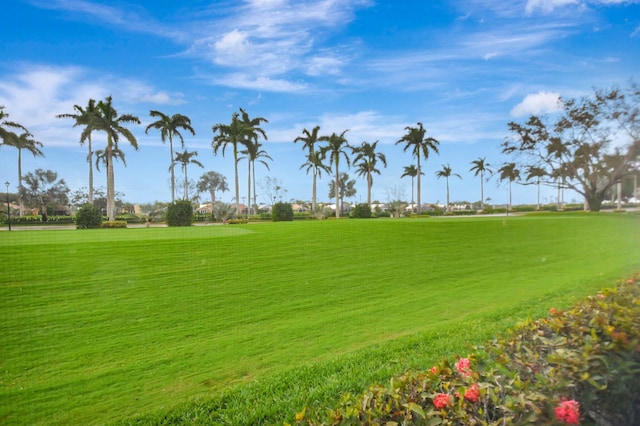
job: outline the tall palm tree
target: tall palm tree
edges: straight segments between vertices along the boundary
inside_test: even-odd
[[[268,123],[267,118],[259,117],[251,118],[247,112],[242,108],[240,108],[243,123],[244,123],[247,128],[247,133],[245,136],[244,144],[248,153],[250,153],[248,160],[249,175],[248,176],[248,196],[247,194],[248,208],[247,213],[250,214],[251,208],[251,173],[250,173],[252,166],[254,169],[254,176],[255,174],[255,164],[251,164],[255,161],[251,158],[251,154],[256,155],[259,150],[260,145],[258,141],[261,135],[266,140],[268,139],[265,131],[260,127],[261,123]],[[265,156],[268,157],[267,153],[263,151]],[[255,181],[254,183],[254,195],[255,193]]]
[[[107,135],[107,143],[104,152],[104,157],[107,168],[107,214],[110,221],[115,221],[115,185],[113,160],[114,154],[114,150],[119,150],[118,142],[122,136],[128,141],[134,149],[138,149],[137,139],[129,129],[123,125],[131,123],[136,125],[141,123],[138,117],[130,114],[125,114],[119,115],[113,106],[112,97],[108,96],[105,100],[98,103],[96,108],[98,113],[94,119],[94,131],[104,131]],[[84,141],[87,136],[84,131],[80,141]]]
[[[435,174],[437,178],[445,177],[446,181],[446,209],[447,213],[450,209],[449,186],[449,177],[453,176],[461,177],[458,173],[453,173],[451,168],[449,164],[445,165],[442,165],[442,169],[436,172]]]
[[[500,174],[499,179],[500,181],[507,180],[509,181],[509,200],[507,208],[507,215],[511,208],[512,202],[512,183],[520,178],[520,172],[517,168],[515,163],[511,162],[512,163],[505,163],[498,171]]]
[[[350,163],[350,160],[346,150],[349,148],[348,142],[344,135],[349,130],[347,129],[338,136],[335,132],[328,136],[323,136],[318,139],[329,143],[320,149],[324,156],[328,155],[330,165],[335,165],[335,176],[334,185],[336,204],[336,218],[340,218],[340,210],[338,207],[340,197],[339,196],[339,186],[340,188],[339,179],[339,168],[340,158],[344,157],[349,167]]]
[[[150,129],[156,129],[160,131],[162,143],[165,143],[167,139],[169,140],[171,165],[174,162],[173,137],[176,136],[180,139],[182,148],[184,149],[184,139],[179,130],[180,127],[195,136],[195,132],[191,125],[190,117],[180,114],[176,114],[169,116],[157,110],[150,110],[150,116],[156,118],[157,116],[158,120],[148,125],[145,130],[147,134]],[[171,178],[171,198],[172,204],[175,200],[175,177],[174,168],[170,166]]]
[[[411,150],[412,155],[417,159],[417,201],[418,205],[417,212],[419,215],[421,212],[421,181],[420,176],[422,175],[421,162],[421,158],[428,159],[430,151],[437,153],[439,153],[438,149],[439,141],[432,137],[425,137],[426,131],[421,122],[418,122],[416,127],[407,126],[405,129],[407,132],[396,144],[404,143],[404,151]]]
[[[175,154],[175,158],[170,167],[174,168],[176,164],[181,164],[184,177],[184,200],[189,200],[188,191],[188,182],[187,167],[189,164],[193,164],[197,165],[202,168],[205,168],[199,161],[194,159],[197,155],[197,151],[189,152],[186,149],[184,152]]]
[[[484,178],[484,172],[491,174],[493,172],[490,168],[490,164],[486,162],[486,157],[480,157],[470,163],[474,166],[468,170],[474,172],[474,176],[478,176],[480,173],[481,189],[481,210],[484,210],[484,192],[483,188]]]
[[[535,178],[536,179],[537,193],[537,210],[540,210],[540,190],[541,178],[547,174],[543,168],[534,166],[529,166],[527,169],[527,174],[525,179],[528,181]]]
[[[253,185],[253,206],[257,205],[256,187],[255,168],[255,162],[258,161],[264,165],[269,171],[270,169],[266,159],[273,161],[273,158],[269,156],[265,150],[260,149],[262,145],[257,141],[254,143],[246,144],[247,148],[240,153],[247,155],[248,161],[248,172],[249,190],[248,196],[249,204],[251,205],[251,182]],[[251,212],[251,206],[249,208],[249,215]]]
[[[215,156],[221,148],[223,156],[226,148],[229,144],[233,147],[235,188],[236,212],[238,215],[240,211],[239,179],[238,170],[238,155],[239,151],[238,146],[240,144],[246,146],[246,142],[252,140],[257,140],[259,133],[266,139],[266,133],[259,126],[260,122],[268,120],[261,117],[252,120],[243,109],[240,109],[242,116],[242,120],[239,113],[233,113],[231,123],[229,124],[218,123],[212,127],[214,135],[212,143],[213,150]]]
[[[319,152],[315,148],[315,144],[319,142],[319,138],[318,133],[321,126],[315,126],[310,133],[306,128],[302,130],[303,136],[297,136],[293,143],[303,142],[302,150],[306,149],[308,150],[307,161],[299,168],[307,167],[307,175],[310,170],[313,172],[312,195],[312,212],[315,213],[317,206],[317,195],[316,191],[317,185],[317,179],[320,175],[322,170],[327,170],[318,156]]]
[[[25,150],[31,153],[35,157],[41,156],[44,157],[43,153],[39,148],[43,146],[41,142],[34,140],[32,135],[28,132],[24,132],[19,135],[13,132],[5,132],[4,139],[6,145],[16,148],[18,151],[18,183],[19,194],[21,194],[22,182],[23,182],[22,171],[22,151]],[[23,197],[20,195],[20,217],[24,217],[24,204]]]
[[[232,119],[230,124],[219,123],[213,126],[212,129],[214,136],[212,144],[214,155],[216,155],[221,148],[223,157],[224,156],[225,150],[228,145],[231,145],[233,149],[235,186],[236,213],[240,213],[239,196],[238,158],[238,145],[244,141],[244,135],[246,132],[246,127],[239,118],[239,114],[236,112],[232,114]]]
[[[92,139],[91,135],[95,128],[95,122],[98,112],[96,108],[96,104],[94,99],[89,99],[87,106],[84,108],[78,105],[74,105],[75,113],[67,114],[60,114],[55,117],[60,118],[70,118],[75,120],[73,127],[84,125],[85,127],[81,135],[80,143],[83,144],[85,139],[87,140],[88,150],[87,161],[89,165],[88,203],[93,205],[93,195],[94,191],[93,176],[93,160]]]
[[[371,191],[373,183],[373,173],[380,174],[380,170],[376,167],[379,160],[386,168],[387,164],[385,155],[379,152],[375,152],[378,142],[370,143],[363,141],[360,147],[353,148],[353,153],[355,156],[353,163],[357,168],[356,173],[361,176],[366,176],[367,182],[367,200],[369,208],[371,208]]]
[[[415,178],[418,174],[418,170],[415,165],[411,164],[413,165],[408,166],[404,166],[404,171],[400,178],[402,178],[406,176],[411,177],[412,192],[411,193],[411,204],[412,212],[415,206],[414,201],[414,180]],[[424,175],[424,172],[420,174]]]

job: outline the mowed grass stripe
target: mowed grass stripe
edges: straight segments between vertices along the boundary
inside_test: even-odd
[[[171,406],[187,399],[293,367],[326,360],[396,338],[449,326],[469,318],[479,319],[511,305],[526,303],[571,286],[584,286],[587,291],[607,280],[638,269],[639,220],[630,217],[595,215],[565,217],[479,218],[308,222],[161,229],[18,232],[3,235],[0,252],[7,268],[0,285],[2,324],[0,416],[9,423],[99,423]]]

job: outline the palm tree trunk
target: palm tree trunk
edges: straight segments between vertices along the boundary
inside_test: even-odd
[[[251,213],[251,207],[250,209],[251,203],[251,163],[250,157],[247,158],[248,164],[248,194],[247,198],[248,204],[247,209],[247,217],[248,219]]]
[[[481,179],[481,210],[485,211],[484,210],[484,202],[483,185],[483,174],[482,172],[480,173]]]
[[[238,163],[237,152],[237,148],[234,144],[234,169],[235,187],[236,209],[236,215],[239,217],[241,213],[240,211],[239,192],[239,186]]]
[[[106,162],[107,160],[107,213],[109,221],[115,221],[115,200],[114,179],[114,175],[113,154],[111,137],[109,136],[108,140]]]
[[[24,205],[22,195],[22,191],[20,190],[22,187],[22,179],[21,158],[21,149],[18,149],[18,185],[19,193],[18,191],[19,203],[19,216],[21,219],[24,215]]]
[[[254,215],[257,216],[257,203],[256,187],[255,168],[255,161],[253,164],[252,173],[253,191],[253,195],[254,199],[253,206],[256,210],[254,211]]]
[[[335,184],[334,191],[336,202],[336,218],[340,218],[340,208],[339,203],[340,205],[339,194],[339,171],[338,160],[336,160],[336,167]]]
[[[174,167],[171,167],[170,172],[171,170],[171,202],[175,204],[175,176]],[[171,159],[170,164],[174,165],[173,164],[174,160],[174,155],[172,143],[172,136],[169,132],[170,152]]]
[[[367,197],[369,209],[371,209],[371,196],[372,182],[372,178],[370,173],[369,172],[367,176],[368,190],[368,197]]]
[[[316,183],[317,175],[317,168],[314,167],[313,173],[312,194],[312,214],[316,214],[316,205],[317,207],[316,198],[316,189],[317,181]]]
[[[446,200],[447,204],[446,208],[446,212],[449,212],[450,200],[449,193],[448,176],[446,179]]]
[[[93,189],[94,184],[93,183],[93,158],[92,145],[91,136],[89,133],[88,142],[88,146],[89,152],[88,156],[89,170],[89,177],[88,200],[89,205],[93,205],[94,192]]]
[[[417,214],[420,215],[421,213],[421,198],[420,194],[421,190],[421,179],[420,177],[421,173],[420,156],[418,151],[417,160],[417,172],[418,170],[417,179]]]
[[[538,177],[537,186],[537,210],[540,210],[540,180]]]
[[[184,198],[187,202],[189,200],[188,193],[188,182],[187,169],[187,165],[185,162],[185,165],[183,167],[183,171],[185,179],[184,186]]]

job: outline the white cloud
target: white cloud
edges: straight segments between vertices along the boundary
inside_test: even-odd
[[[631,3],[638,3],[638,0],[527,0],[525,10],[527,14],[531,14],[537,10],[540,10],[544,13],[548,13],[552,12],[556,9],[569,5],[579,5],[583,8],[590,4],[597,5],[615,5]]]
[[[533,115],[559,111],[562,106],[560,94],[551,92],[541,91],[536,94],[530,94],[525,97],[524,100],[514,107],[511,111],[511,115],[514,117],[519,117],[529,115]]]

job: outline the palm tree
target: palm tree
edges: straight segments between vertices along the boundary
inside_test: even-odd
[[[195,136],[195,132],[191,125],[190,117],[180,114],[175,114],[170,117],[162,112],[155,110],[150,110],[150,117],[158,117],[158,120],[148,125],[145,130],[147,134],[150,129],[156,129],[160,131],[162,143],[165,143],[167,139],[169,140],[171,165],[174,162],[173,137],[176,136],[180,139],[182,148],[184,149],[184,139],[178,128],[181,128],[190,132]],[[174,168],[170,166],[171,178],[171,198],[172,204],[175,200],[175,177]]]
[[[512,182],[520,178],[520,171],[516,167],[516,163],[505,163],[498,171],[500,174],[499,179],[500,181],[507,180],[509,181],[509,200],[507,208],[507,215],[512,205],[512,191],[511,193]]]
[[[4,111],[4,106],[0,105],[0,141],[4,141],[6,136],[9,131],[7,128],[11,128],[23,130],[23,131],[28,133],[28,130],[23,126],[17,123],[8,120],[9,114]]]
[[[57,179],[57,173],[50,170],[37,169],[32,173],[27,173],[24,178],[25,185],[20,187],[20,197],[25,198],[30,202],[36,204],[41,212],[43,222],[47,222],[47,206],[51,204],[68,205],[68,194],[69,190],[63,179]]]
[[[243,143],[247,149],[242,153],[249,154],[248,161],[248,168],[249,172],[248,177],[248,196],[247,194],[248,208],[247,213],[250,214],[251,210],[251,169],[253,166],[254,178],[255,176],[255,164],[252,155],[258,155],[260,145],[258,140],[261,135],[267,141],[267,136],[265,131],[260,126],[262,122],[268,123],[268,120],[262,117],[256,117],[252,119],[244,109],[240,108],[243,123],[245,124],[248,130]],[[262,156],[266,158],[267,157],[272,160],[266,153],[264,150]],[[255,181],[254,183],[254,199],[255,197]],[[261,162],[266,165],[264,161]]]
[[[490,168],[490,164],[486,162],[486,157],[481,157],[471,162],[473,166],[468,170],[474,172],[474,176],[478,176],[480,173],[481,189],[481,210],[484,210],[484,190],[483,192],[484,173],[486,172],[490,174],[493,172]]]
[[[97,113],[93,120],[94,126],[93,130],[98,131],[104,131],[107,135],[107,144],[103,154],[107,169],[107,214],[110,222],[115,220],[115,190],[114,167],[113,163],[114,151],[119,151],[118,143],[123,136],[131,145],[134,149],[138,149],[137,139],[129,129],[123,125],[129,123],[139,124],[141,123],[138,117],[130,114],[119,115],[113,106],[112,101],[112,97],[108,96],[104,101],[100,101],[97,105]],[[86,132],[82,133],[81,142],[87,138]]]
[[[367,182],[367,200],[369,208],[371,208],[371,191],[373,183],[373,173],[380,174],[380,171],[376,168],[378,160],[386,167],[387,165],[386,158],[383,153],[376,152],[377,141],[371,144],[365,141],[363,141],[360,147],[353,148],[353,154],[356,154],[353,163],[357,168],[356,173],[361,176],[366,176]]]
[[[438,149],[439,141],[438,141],[432,137],[425,137],[426,131],[423,127],[423,123],[417,122],[418,127],[412,127],[408,126],[404,129],[408,132],[395,144],[404,143],[404,151],[411,150],[412,154],[417,160],[417,200],[418,206],[417,213],[421,214],[421,181],[420,176],[422,175],[421,162],[421,158],[428,159],[430,151],[437,153],[439,153]]]
[[[527,169],[527,175],[525,179],[528,181],[534,178],[536,179],[537,191],[537,210],[540,210],[540,188],[541,178],[547,174],[543,168],[534,166],[529,166]]]
[[[319,152],[315,150],[315,145],[319,140],[318,131],[319,133],[320,126],[315,126],[310,133],[306,128],[302,130],[303,136],[296,137],[293,143],[303,142],[302,150],[306,149],[308,150],[307,161],[300,168],[307,167],[307,175],[311,169],[313,173],[312,194],[312,212],[316,213],[317,203],[317,196],[316,192],[317,184],[317,178],[320,177],[322,169],[328,171],[326,166],[323,165],[322,161],[318,158]]]
[[[34,140],[32,135],[28,132],[25,132],[19,135],[13,132],[5,132],[4,139],[6,145],[14,147],[18,150],[18,183],[19,194],[22,186],[22,150],[26,150],[31,153],[36,157],[40,156],[44,157],[43,152],[38,148],[44,146],[41,142]],[[20,196],[20,217],[24,217],[24,204],[22,196]]]
[[[175,154],[175,158],[170,167],[173,169],[176,164],[181,164],[184,177],[184,200],[189,200],[188,193],[188,183],[187,166],[190,164],[194,164],[204,168],[204,166],[197,160],[192,158],[197,156],[197,151],[189,152],[186,149],[184,152]]]
[[[414,180],[415,178],[418,174],[418,170],[415,165],[411,164],[413,165],[408,166],[404,166],[404,172],[401,176],[401,178],[407,176],[411,177],[412,188],[411,197],[411,204],[412,212],[415,206],[414,201]],[[420,174],[424,175],[424,172]]]
[[[88,203],[93,205],[93,195],[94,191],[93,176],[93,154],[91,133],[95,130],[95,120],[98,113],[94,99],[89,99],[86,109],[78,105],[74,105],[74,109],[77,113],[67,114],[62,114],[55,116],[58,118],[70,118],[75,120],[73,127],[84,125],[85,127],[81,135],[80,144],[82,145],[85,139],[87,140],[88,152],[87,161],[89,165]]]
[[[219,173],[213,171],[209,171],[201,176],[198,182],[196,187],[199,192],[209,192],[211,198],[211,202],[213,206],[216,202],[216,197],[215,195],[216,191],[229,191],[228,186],[225,177]]]
[[[250,184],[249,189],[251,190],[251,181],[253,184],[253,206],[257,205],[256,187],[255,168],[255,164],[256,160],[263,164],[269,171],[270,169],[266,161],[266,159],[273,161],[273,158],[269,156],[265,150],[259,148],[263,145],[256,141],[255,143],[247,144],[247,149],[240,152],[247,155],[249,168],[248,170],[249,174],[248,180]],[[251,205],[251,192],[249,190],[248,199]],[[249,207],[249,213],[251,213],[251,207]]]
[[[337,191],[339,195],[339,202],[336,203],[336,212],[343,212],[344,208],[344,197],[349,198],[355,196],[357,192],[355,188],[356,181],[353,179],[349,179],[349,175],[347,173],[341,172],[339,178],[339,182],[338,186]],[[331,197],[336,191],[335,182],[331,181],[329,184],[329,196]]]
[[[258,134],[262,134],[266,138],[264,130],[259,127],[259,123],[267,120],[261,117],[252,120],[243,109],[239,109],[243,115],[241,120],[239,113],[233,113],[231,124],[224,124],[220,123],[213,126],[212,128],[214,135],[212,145],[215,156],[221,148],[224,157],[225,148],[229,145],[233,146],[234,165],[236,213],[240,212],[239,178],[238,173],[238,144],[242,144],[246,146],[246,142],[253,139],[257,140]]]
[[[349,167],[350,163],[350,160],[345,149],[349,148],[348,141],[344,136],[348,129],[338,135],[334,132],[329,136],[323,136],[319,138],[319,140],[328,142],[328,145],[321,148],[322,155],[326,156],[328,153],[330,165],[335,165],[335,179],[334,184],[336,204],[336,217],[340,218],[340,209],[338,208],[339,200],[339,166],[340,158],[344,157]]]
[[[446,181],[446,211],[448,212],[450,208],[449,187],[449,177],[453,176],[461,177],[458,173],[453,173],[451,168],[449,164],[445,165],[442,165],[442,169],[436,172],[435,174],[437,178],[445,177]]]

